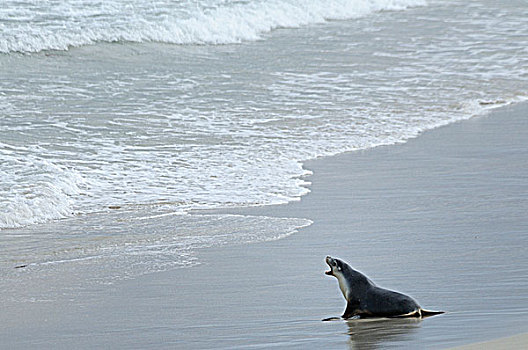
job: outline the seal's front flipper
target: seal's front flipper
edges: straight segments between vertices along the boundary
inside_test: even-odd
[[[331,317],[323,319],[322,320],[323,322],[328,321],[333,321],[340,320],[343,318],[339,317]]]
[[[342,316],[343,319],[348,319],[359,314],[358,313],[359,302],[355,301],[348,301],[347,306]]]

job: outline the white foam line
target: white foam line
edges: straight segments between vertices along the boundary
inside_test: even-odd
[[[366,16],[371,13],[387,10],[403,10],[410,7],[426,5],[425,0],[278,0],[239,2],[226,2],[212,9],[201,9],[193,6],[174,8],[174,4],[158,4],[165,15],[154,15],[151,8],[139,2],[133,6],[133,12],[120,2],[110,2],[116,6],[98,10],[98,16],[90,15],[90,9],[85,9],[66,0],[60,13],[49,13],[50,9],[56,12],[56,8],[51,7],[47,10],[26,9],[32,16],[58,18],[47,21],[46,25],[24,16],[15,21],[17,15],[7,11],[5,15],[9,20],[0,33],[0,52],[37,52],[45,50],[67,50],[71,47],[77,47],[102,42],[161,42],[177,44],[228,44],[261,39],[261,35],[279,28],[296,28],[308,25],[322,23],[329,20],[343,20]],[[75,11],[76,16],[71,16],[70,11]],[[0,12],[0,24],[3,19]]]

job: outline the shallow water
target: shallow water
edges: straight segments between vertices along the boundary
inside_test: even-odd
[[[194,209],[249,206],[294,201],[309,191],[304,176],[310,173],[301,166],[304,160],[378,145],[400,143],[428,129],[483,113],[488,108],[527,98],[528,89],[528,8],[523,0],[504,4],[493,1],[380,1],[332,2],[286,0],[269,2],[249,1],[157,2],[155,7],[115,0],[101,5],[90,2],[50,2],[38,7],[29,3],[11,4],[0,12],[0,77],[0,232],[5,266],[28,263],[32,268],[57,260],[86,261],[97,251],[97,266],[109,266],[110,256],[122,259],[131,243],[148,263],[116,273],[124,277],[167,268],[166,259],[175,261],[172,267],[189,265],[187,249],[174,249],[173,235],[185,247],[192,246],[205,228],[217,232],[207,245],[233,244],[237,226],[248,227],[243,243],[282,237],[309,223],[301,219],[237,218],[240,222],[225,224],[233,218],[197,217],[187,214]],[[163,249],[151,250],[145,241],[168,242]],[[118,277],[101,271],[100,280]],[[141,218],[163,214],[163,220]]]

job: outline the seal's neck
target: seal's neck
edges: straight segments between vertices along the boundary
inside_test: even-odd
[[[342,291],[344,298],[348,300],[347,296],[348,296],[350,288],[348,280],[345,277],[342,273],[340,273],[336,275],[336,277],[338,280],[339,286],[341,291]]]

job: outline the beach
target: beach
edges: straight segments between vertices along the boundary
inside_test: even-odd
[[[139,0],[32,2],[6,0],[0,15],[0,264],[0,348],[76,349],[359,348],[443,349],[460,346],[521,347],[526,343],[528,304],[527,211],[528,9],[526,1],[465,0],[157,0],[155,6]],[[342,259],[380,286],[412,296],[425,309],[446,312],[426,319],[321,321],[342,314],[346,304],[335,278],[325,275],[327,255]]]
[[[132,348],[340,348],[363,349],[399,348],[445,348],[516,335],[527,331],[528,221],[528,183],[525,178],[528,161],[527,104],[518,104],[494,110],[489,114],[426,132],[404,144],[379,147],[306,162],[304,167],[314,173],[307,178],[311,192],[299,201],[281,205],[232,210],[231,214],[307,218],[314,223],[288,237],[274,241],[198,250],[200,265],[152,274],[110,284],[87,288],[54,301],[6,305],[1,317],[0,339],[3,347],[13,349]],[[413,319],[321,322],[322,318],[341,315],[345,305],[335,279],[324,275],[326,255],[339,257],[383,287],[412,295],[425,309],[446,310],[446,314],[420,320]],[[517,337],[511,348],[526,346],[526,337]]]
[[[525,348],[528,341],[528,334],[524,333],[522,334],[504,338],[501,338],[486,342],[481,342],[467,345],[454,348],[460,350],[486,349],[495,349],[499,350],[506,349],[521,349]]]

